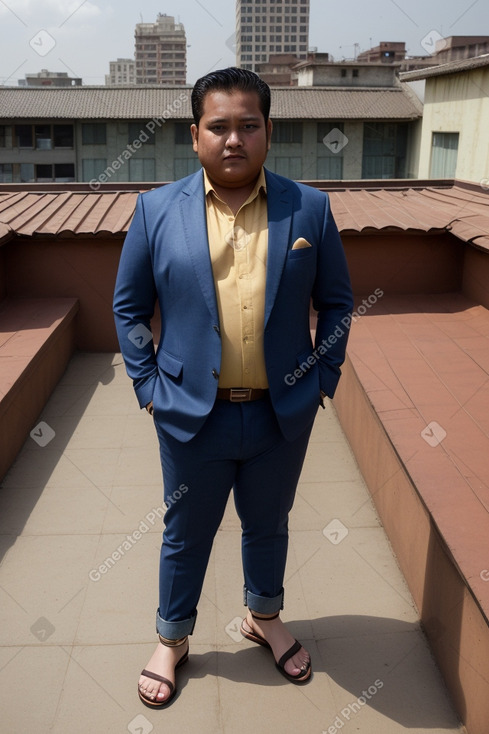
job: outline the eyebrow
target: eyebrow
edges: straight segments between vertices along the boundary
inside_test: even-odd
[[[241,122],[258,121],[261,119],[260,116],[248,115],[250,116],[244,116],[239,118],[240,123]],[[208,124],[214,124],[224,122],[228,122],[229,118],[222,117],[220,118],[211,118],[208,122]]]

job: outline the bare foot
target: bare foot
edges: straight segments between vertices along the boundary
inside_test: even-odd
[[[249,610],[244,621],[244,627],[250,632],[255,632],[264,637],[271,647],[276,662],[278,662],[284,653],[291,648],[295,640],[285,626],[280,617],[269,620],[260,620],[251,617]],[[301,649],[285,663],[284,669],[289,675],[298,676],[310,663],[310,655],[302,646]]]
[[[175,667],[180,659],[184,656],[189,644],[188,641],[181,645],[174,647],[169,647],[159,643],[153,655],[146,666],[146,670],[150,671],[167,679],[175,685]],[[141,675],[138,683],[141,693],[146,697],[157,702],[164,702],[170,695],[170,688],[166,684]]]

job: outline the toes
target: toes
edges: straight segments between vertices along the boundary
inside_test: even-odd
[[[166,699],[169,694],[169,688],[165,685],[159,685],[158,683],[146,678],[141,678],[139,682],[139,688],[142,694],[149,699],[154,700],[162,701]]]

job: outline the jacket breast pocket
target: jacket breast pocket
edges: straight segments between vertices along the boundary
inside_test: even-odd
[[[288,255],[288,259],[292,260],[305,259],[313,256],[314,251],[314,247],[309,247],[305,248],[301,248],[293,250],[293,249],[289,251]]]
[[[176,379],[180,377],[183,369],[183,360],[171,354],[163,349],[158,352],[157,361],[159,368],[168,375]]]

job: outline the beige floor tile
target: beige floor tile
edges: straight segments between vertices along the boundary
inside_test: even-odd
[[[132,533],[143,522],[149,530],[142,529],[146,532],[162,534],[164,528],[163,519],[166,509],[163,503],[163,492],[162,481],[158,484],[152,485],[101,487],[102,491],[111,497],[103,522],[103,533],[111,534],[116,533]]]
[[[162,474],[158,451],[154,447],[146,448],[140,448],[126,447],[120,453],[113,479],[113,484],[116,486],[131,484],[135,486],[146,485],[155,485],[162,482]]]
[[[357,481],[339,481],[305,482],[301,481],[298,487],[295,501],[290,520],[290,526],[292,530],[312,529],[322,529],[333,519],[341,515],[342,522],[348,527],[378,527],[380,523],[373,505],[362,484]]]
[[[312,618],[344,612],[379,614],[389,613],[415,619],[416,615],[413,603],[403,579],[394,560],[382,529],[368,528],[358,528],[351,531],[341,543],[334,545],[323,534],[316,531],[304,531],[293,533],[291,540],[286,575],[286,581],[299,574],[305,599]]]
[[[97,534],[101,531],[105,512],[110,504],[110,495],[92,484],[87,484],[83,487],[62,486],[30,488],[20,491],[18,487],[5,489],[0,495],[0,532],[10,533],[18,535],[76,535]]]
[[[87,581],[87,589],[83,612],[77,632],[75,643],[82,645],[106,643],[118,645],[122,639],[127,643],[144,643],[155,639],[155,614],[157,606],[158,588],[158,568],[161,540],[156,534],[143,532],[131,536],[119,534],[101,536],[95,553],[85,565],[85,577]]]
[[[38,640],[52,644],[71,644],[76,632],[89,582],[88,569],[95,552],[98,536],[61,535],[57,536],[20,536],[4,558],[1,569],[0,645],[28,645]]]
[[[316,443],[310,444],[306,457],[300,479],[301,483],[313,482],[346,481],[361,481],[361,476],[355,460],[348,446],[342,441],[337,440],[335,441],[329,441],[323,444]]]
[[[0,648],[0,685],[2,693],[1,730],[7,734],[21,734],[33,732],[44,734],[51,731],[63,685],[64,680],[69,661],[67,654],[60,647],[47,644],[43,646],[7,647]]]

